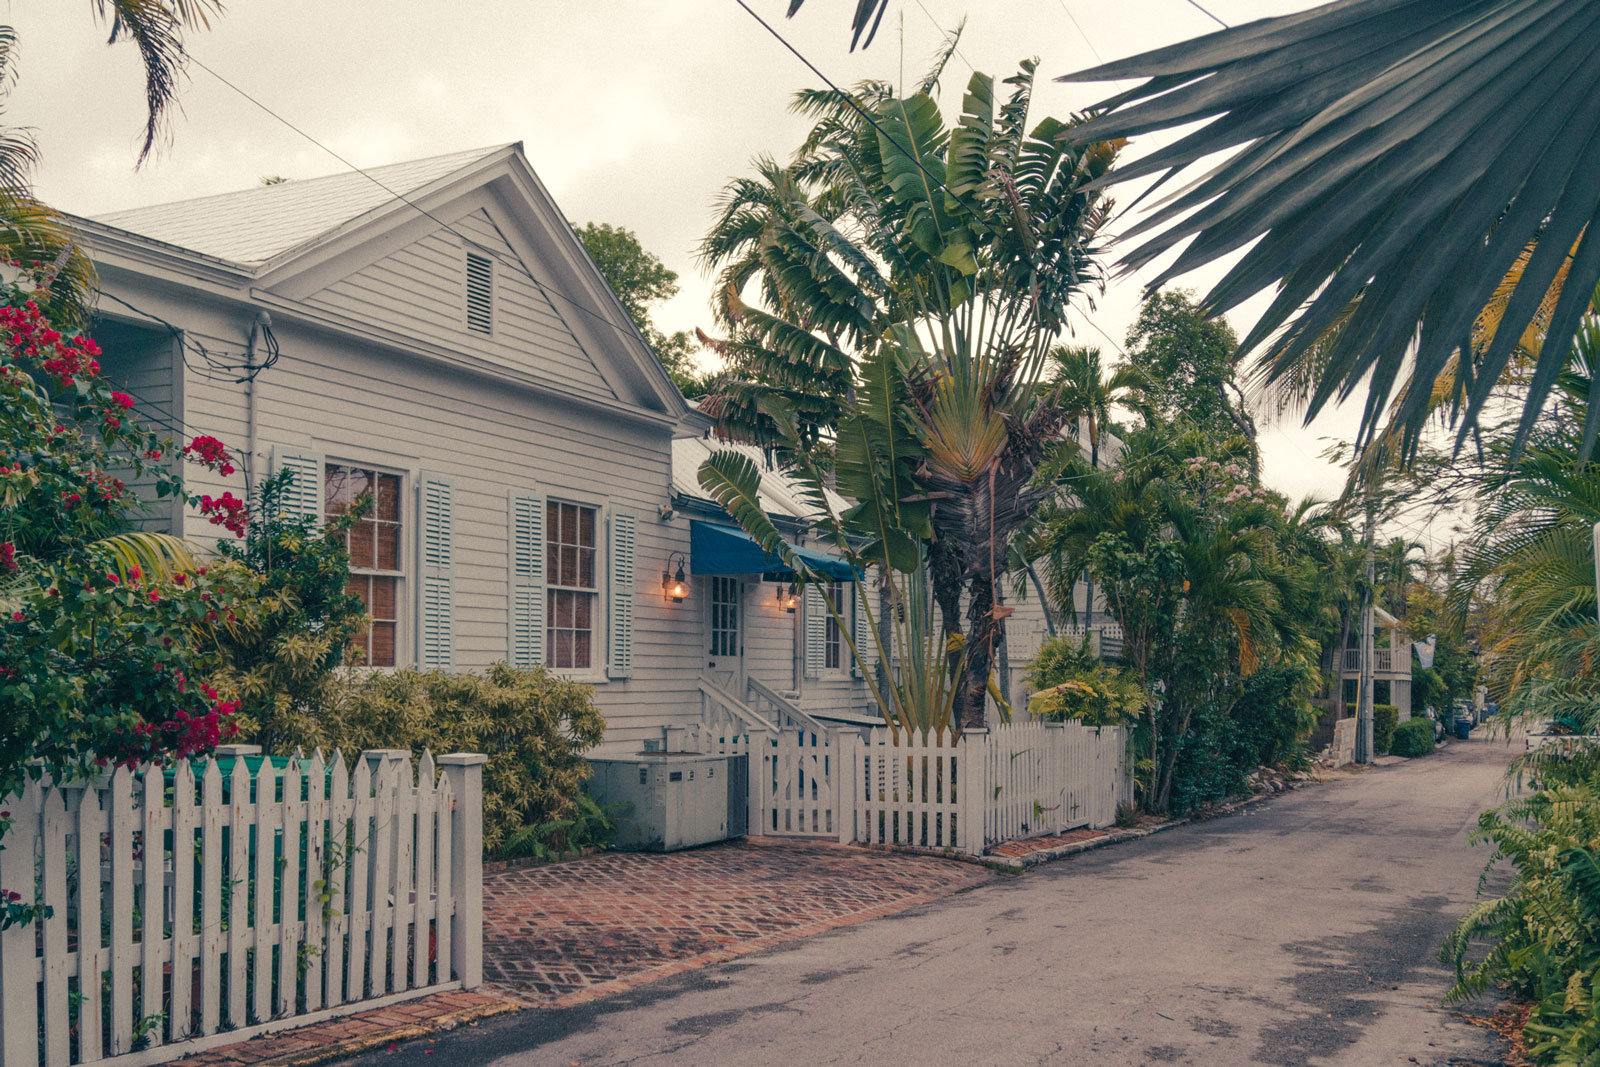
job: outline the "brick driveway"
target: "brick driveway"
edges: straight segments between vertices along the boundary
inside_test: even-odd
[[[529,1002],[560,1006],[588,1000],[824,930],[890,914],[984,882],[994,876],[983,868],[936,858],[889,854],[827,843],[757,838],[670,854],[606,853],[562,863],[485,872],[485,980]]]

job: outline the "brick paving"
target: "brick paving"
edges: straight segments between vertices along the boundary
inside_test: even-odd
[[[485,874],[485,979],[529,1002],[559,1007],[578,1003],[822,931],[895,913],[981,883],[994,876],[983,868],[942,859],[890,854],[827,843],[755,838],[671,854],[608,853],[552,865],[506,869]]]
[[[484,990],[442,993],[251,1039],[184,1057],[182,1067],[307,1067],[526,1006],[563,1008],[831,929],[896,913],[982,883],[996,876],[985,868],[939,858],[883,852],[822,842],[754,838],[670,854],[604,853],[554,864],[492,868],[484,874]]]
[[[435,994],[262,1036],[187,1056],[178,1061],[184,1067],[307,1067],[343,1058],[374,1047],[446,1030],[523,1007],[519,1002],[496,991],[453,992]]]

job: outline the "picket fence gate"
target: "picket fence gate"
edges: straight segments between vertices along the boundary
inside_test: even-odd
[[[443,990],[477,987],[482,975],[482,754],[452,754],[435,759],[424,752],[414,775],[409,751],[364,751],[350,772],[339,752],[284,761],[245,759],[247,746],[234,746],[232,770],[224,775],[218,759],[119,769],[95,782],[63,785],[37,781],[3,803],[14,821],[0,848],[0,889],[32,895],[49,913],[0,932],[0,1067],[66,1067],[109,1060],[128,1067],[159,1062],[261,1033]]]
[[[786,728],[742,735],[739,749],[751,757],[750,833],[767,835],[825,837],[845,843],[907,846],[979,854],[998,842],[1059,833],[1078,827],[1103,827],[1115,822],[1118,806],[1132,801],[1124,728],[1089,728],[1078,724],[1019,723],[963,732],[891,731],[885,727],[832,729]],[[735,751],[726,741],[714,751]]]

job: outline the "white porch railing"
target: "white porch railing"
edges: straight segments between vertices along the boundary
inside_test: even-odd
[[[35,895],[50,914],[0,932],[0,1067],[63,1067],[109,1060],[127,1066],[160,1062],[261,1033],[441,990],[478,987],[482,973],[482,754],[441,756],[442,777],[426,752],[415,775],[407,751],[365,752],[351,774],[340,757],[262,761],[253,773],[241,754],[225,776],[216,760],[117,770],[103,780],[69,787],[35,783],[3,804],[15,819],[0,850],[0,888]]]
[[[1409,674],[1409,655],[1401,656],[1400,661],[1402,667],[1397,672],[1395,650],[1391,648],[1374,648],[1373,671],[1379,674]],[[1361,668],[1361,650],[1346,648],[1344,652],[1344,670],[1348,672],[1358,672]]]

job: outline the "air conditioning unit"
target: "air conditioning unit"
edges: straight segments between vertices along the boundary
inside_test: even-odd
[[[710,755],[675,752],[642,752],[632,757],[590,759],[592,773],[586,788],[604,806],[627,805],[616,817],[618,833],[612,847],[623,850],[671,851],[741,837],[747,833],[748,757],[744,755]]]

